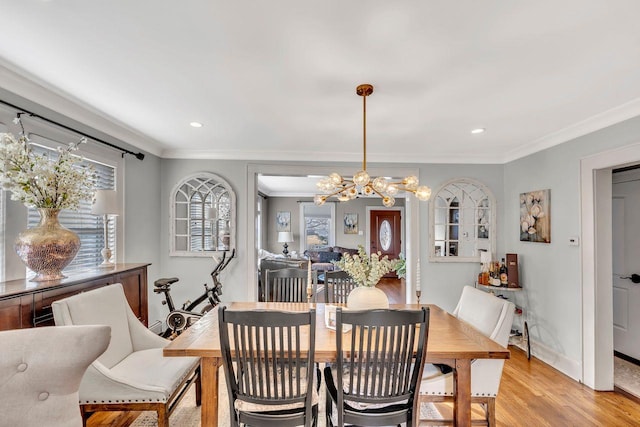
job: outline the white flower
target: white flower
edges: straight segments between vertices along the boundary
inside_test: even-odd
[[[76,210],[81,200],[91,200],[94,194],[95,180],[95,174],[93,168],[89,166],[81,165],[82,159],[71,152],[77,150],[77,144],[71,144],[66,147],[58,147],[56,157],[49,158],[49,154],[37,155],[31,152],[27,139],[22,135],[18,140],[12,134],[0,133],[0,183],[4,189],[11,190],[11,200],[22,201],[27,207]]]
[[[366,253],[363,246],[359,244],[357,256],[344,253],[342,259],[333,262],[336,266],[345,271],[361,286],[365,286],[370,287],[375,286],[382,276],[395,269],[399,260],[389,260],[387,255],[381,257],[381,252],[374,253],[369,257]]]

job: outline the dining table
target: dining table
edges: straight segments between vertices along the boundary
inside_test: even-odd
[[[487,337],[467,323],[458,319],[441,308],[432,304],[390,304],[391,309],[419,309],[423,306],[429,307],[430,313],[426,362],[450,365],[455,371],[454,422],[456,426],[471,427],[471,364],[474,359],[507,359],[511,356],[509,350]],[[201,425],[208,427],[218,426],[218,409],[219,369],[222,365],[222,355],[219,334],[218,309],[214,308],[172,341],[163,351],[165,356],[170,357],[196,356],[201,358],[200,366],[201,374]],[[337,356],[335,330],[328,328],[325,323],[325,303],[240,302],[222,303],[231,310],[262,310],[307,311],[311,308],[316,309],[315,362],[336,362]]]

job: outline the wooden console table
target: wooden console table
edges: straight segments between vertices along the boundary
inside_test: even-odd
[[[50,326],[54,324],[51,303],[55,301],[75,294],[115,283],[122,283],[128,301],[133,311],[146,327],[148,323],[147,271],[148,263],[127,264],[116,264],[112,267],[104,268],[97,267],[89,271],[71,275],[63,280],[40,282],[31,282],[26,279],[0,282],[0,330],[27,328],[39,326]]]

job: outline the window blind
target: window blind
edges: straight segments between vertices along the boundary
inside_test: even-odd
[[[77,272],[89,269],[102,263],[103,259],[100,253],[104,246],[104,235],[103,216],[98,216],[91,214],[92,200],[81,202],[78,211],[62,210],[59,215],[59,220],[62,225],[74,232],[79,236],[81,243],[80,250],[72,262],[64,269],[65,273]],[[97,179],[96,189],[115,189],[115,181],[116,171],[114,167],[85,158],[81,164],[93,166]],[[116,259],[116,221],[110,220],[108,232],[109,246],[112,250],[112,260]],[[28,208],[28,226],[31,227],[39,224],[40,216],[36,208]],[[55,150],[39,145],[32,144],[31,148],[34,153],[41,154],[48,153],[51,158],[55,158],[57,154]]]

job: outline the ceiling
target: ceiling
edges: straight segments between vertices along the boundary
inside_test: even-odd
[[[412,162],[503,163],[640,114],[640,33],[638,1],[555,0],[525,1],[469,0],[445,1],[221,0],[162,1],[154,0],[0,0],[0,66],[71,102],[65,113],[75,120],[88,110],[104,120],[94,127],[111,135],[128,135],[125,141],[161,157],[266,160],[360,161],[362,156],[362,100],[354,92],[359,83],[372,83],[376,89],[367,102],[367,156],[371,162]],[[36,93],[29,98],[55,110],[61,106]],[[471,135],[473,128],[487,128],[483,134]],[[194,120],[205,125],[198,129],[188,126]]]

